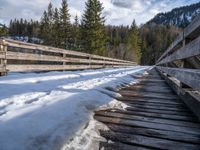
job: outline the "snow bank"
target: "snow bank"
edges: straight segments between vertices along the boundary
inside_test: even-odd
[[[91,119],[93,111],[98,108],[102,109],[108,106],[125,108],[127,106],[114,100],[115,97],[121,95],[116,94],[116,90],[128,84],[133,84],[137,82],[130,74],[143,74],[148,67],[131,67],[129,68],[105,69],[81,71],[51,72],[38,74],[34,73],[22,74],[16,73],[0,78],[0,150],[10,150],[17,149],[15,150],[49,149],[71,149],[81,147],[87,149],[90,144],[91,146],[91,137],[99,138],[94,128],[100,124]]]

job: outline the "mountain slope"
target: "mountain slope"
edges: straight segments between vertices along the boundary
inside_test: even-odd
[[[157,14],[154,18],[150,20],[147,24],[153,23],[165,25],[173,25],[175,26],[184,28],[185,27],[193,20],[193,18],[199,14],[200,14],[200,2],[187,6],[176,8],[169,12],[165,13],[161,13]]]

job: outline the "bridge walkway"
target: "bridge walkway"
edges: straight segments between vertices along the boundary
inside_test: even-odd
[[[117,99],[128,105],[127,110],[110,109],[98,111],[95,112],[94,118],[99,121],[105,124],[109,129],[108,131],[100,130],[100,135],[105,138],[108,142],[100,142],[100,149],[109,150],[143,150],[154,149],[187,150],[200,150],[200,123],[197,118],[182,101],[170,88],[155,69],[151,69],[146,77],[142,77],[140,83],[131,86],[123,89],[118,92],[123,96]]]

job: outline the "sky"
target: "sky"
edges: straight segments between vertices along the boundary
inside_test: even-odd
[[[130,25],[135,18],[137,25],[143,24],[152,18],[157,14],[161,12],[166,12],[176,7],[178,7],[192,4],[200,1],[200,0],[99,0],[102,2],[104,9],[103,14],[106,18],[106,24],[117,25]],[[24,18],[28,19],[32,18],[34,20],[40,20],[43,12],[47,7],[50,1],[53,3],[54,7],[60,7],[61,0],[0,0],[0,23],[7,24],[9,23],[10,19],[17,18]],[[74,18],[77,14],[81,18],[85,8],[85,2],[88,0],[68,0],[71,17],[72,22]]]

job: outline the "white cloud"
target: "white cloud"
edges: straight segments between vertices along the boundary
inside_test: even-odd
[[[191,1],[185,0],[100,0],[103,4],[104,10],[104,14],[107,20],[106,22],[107,24],[118,25],[124,24],[125,25],[130,25],[133,19],[136,19],[137,24],[144,23],[150,19],[159,12],[163,12],[171,10],[173,8],[193,3],[199,0],[189,0]],[[30,18],[39,20],[43,12],[47,7],[50,0],[0,0],[0,21],[4,23],[8,23],[10,19],[19,18],[23,18],[30,19]],[[84,10],[86,0],[68,0],[70,11],[72,18],[73,21],[76,14],[80,18]],[[51,0],[54,6],[60,7],[61,0]]]

